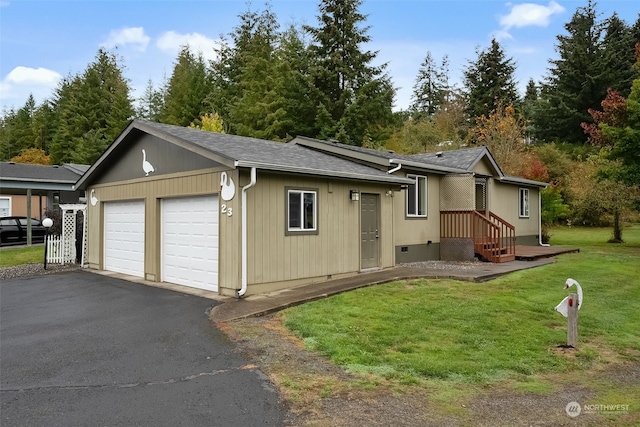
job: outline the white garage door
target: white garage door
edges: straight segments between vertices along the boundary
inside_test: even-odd
[[[162,200],[162,281],[179,284],[212,291],[218,291],[218,200],[217,196],[196,197],[167,199]]]
[[[105,270],[117,272],[144,278],[144,253],[145,231],[145,212],[143,200],[122,202],[109,202],[104,204],[104,240],[105,244],[104,253],[104,266]]]

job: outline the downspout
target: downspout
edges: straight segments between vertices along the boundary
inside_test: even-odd
[[[541,210],[542,212],[541,205],[541,193],[542,189],[540,188],[538,189],[539,197],[539,204],[538,202],[539,208],[539,244],[540,246],[549,247],[550,245],[551,244],[546,244],[542,242],[542,229]]]
[[[252,166],[250,174],[250,183],[242,188],[241,201],[242,205],[241,220],[241,288],[237,293],[237,297],[240,298],[246,293],[247,289],[247,235],[247,211],[246,207],[247,203],[246,191],[256,184],[256,168]]]

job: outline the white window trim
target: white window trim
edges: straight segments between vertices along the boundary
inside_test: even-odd
[[[519,218],[530,218],[530,193],[528,188],[519,188],[518,208]],[[526,203],[525,205],[523,196],[527,195],[526,196]]]
[[[405,208],[405,213],[407,217],[414,218],[426,218],[428,215],[428,181],[427,176],[422,175],[410,174],[406,174],[407,178],[415,180],[415,202],[416,204],[415,209],[417,212],[417,206],[419,202],[419,188],[418,181],[420,178],[424,178],[424,192],[425,210],[424,214],[410,213],[409,210],[409,188],[407,188]]]
[[[316,190],[296,189],[287,189],[287,197],[286,201],[287,207],[287,231],[291,233],[302,233],[317,232],[318,228],[318,193]],[[301,227],[290,227],[290,209],[289,198],[292,193],[296,193],[301,195],[302,201],[300,213],[300,221]],[[313,228],[304,228],[304,194],[313,194]]]
[[[12,216],[12,197],[0,197],[0,200],[8,200],[8,214],[6,215],[0,215],[1,216]]]

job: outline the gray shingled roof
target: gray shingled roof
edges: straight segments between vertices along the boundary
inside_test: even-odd
[[[75,165],[51,166],[27,164],[8,162],[0,162],[0,178],[5,181],[35,181],[48,182],[69,183],[74,184],[84,172],[88,169],[89,165]]]
[[[408,182],[406,179],[388,174],[383,171],[301,146],[270,141],[254,138],[210,132],[189,128],[152,122],[144,120],[134,120],[128,129],[134,128],[176,138],[182,142],[199,147],[218,156],[234,161],[236,166],[245,167],[255,166],[261,169],[337,177],[403,184]],[[126,138],[126,130],[120,138]]]
[[[435,171],[443,171],[457,173],[469,172],[486,155],[496,169],[500,180],[507,183],[547,187],[546,183],[535,181],[513,176],[507,176],[502,173],[490,152],[486,147],[477,147],[442,151],[438,153],[426,153],[410,155],[398,154],[389,150],[378,150],[348,145],[333,141],[327,141],[304,137],[296,137],[291,145],[304,144],[304,140],[314,143],[316,147],[323,145],[328,148],[335,147],[346,152],[350,151],[354,153],[365,154],[389,161],[393,159],[395,164],[405,162],[412,167],[417,167]]]
[[[307,140],[332,146],[358,153],[366,154],[389,160],[401,160],[419,163],[423,163],[430,166],[437,166],[467,171],[471,169],[477,162],[488,150],[484,147],[478,147],[454,150],[442,151],[442,156],[436,156],[436,153],[426,153],[409,155],[399,154],[389,150],[378,150],[354,146],[332,141],[326,141],[303,137],[298,137],[302,140]]]

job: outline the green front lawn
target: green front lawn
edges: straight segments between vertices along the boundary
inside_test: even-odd
[[[353,372],[362,372],[408,383],[432,380],[481,385],[507,380],[524,381],[533,374],[551,374],[586,369],[605,358],[618,360],[640,360],[640,318],[638,311],[640,296],[640,225],[624,229],[625,244],[606,244],[610,229],[557,228],[552,230],[551,244],[579,246],[581,253],[558,256],[555,264],[519,272],[485,283],[473,283],[449,280],[422,280],[402,281],[365,288],[289,309],[282,313],[286,326],[303,338],[306,346],[325,355],[335,363]],[[572,290],[563,290],[564,282],[569,277],[576,279],[584,289],[584,301],[579,318],[579,346],[570,358],[557,347],[566,343],[566,319],[552,309]]]
[[[28,247],[10,248],[0,250],[0,268],[25,264],[32,263],[43,263],[44,259],[44,246],[42,245]]]

